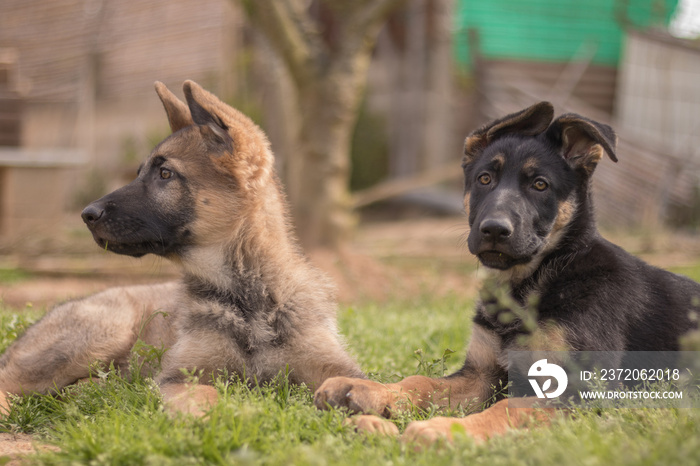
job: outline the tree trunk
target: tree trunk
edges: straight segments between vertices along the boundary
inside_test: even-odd
[[[305,246],[315,245],[336,247],[347,239],[356,223],[349,192],[351,139],[364,89],[371,52],[369,47],[361,53],[338,62],[326,72],[319,75],[300,90],[299,97],[301,117],[299,167],[301,178],[299,195],[294,204],[293,212],[300,229],[300,239]]]
[[[354,0],[321,2],[337,20],[331,37],[323,38],[319,31],[323,30],[308,12],[309,3],[296,0],[270,0],[266,2],[251,0],[240,0],[249,18],[263,33],[286,65],[295,87],[300,117],[298,152],[291,155],[287,161],[291,180],[289,194],[296,226],[302,244],[307,247],[322,246],[337,247],[350,236],[355,222],[349,190],[350,166],[350,143],[364,89],[373,46],[386,17],[405,0]]]

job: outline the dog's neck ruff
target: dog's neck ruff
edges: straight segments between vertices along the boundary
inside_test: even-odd
[[[286,273],[291,264],[298,261],[293,252],[270,257],[252,244],[241,244],[234,251],[219,247],[202,247],[183,256],[182,263],[184,271],[183,282],[190,293],[218,303],[226,307],[234,307],[246,313],[255,313],[270,310],[290,300],[296,291],[294,284],[297,278]]]
[[[196,251],[191,250],[185,253],[182,258],[182,262],[185,278],[189,277],[199,282],[208,284],[209,287],[220,289],[227,289],[231,287],[233,278],[230,272],[230,268],[226,262],[226,252],[220,247],[198,247]]]
[[[239,313],[247,322],[257,316],[271,312],[277,307],[277,303],[270,290],[260,276],[251,275],[247,276],[240,276],[235,281],[236,285],[229,288],[219,288],[210,283],[187,274],[183,280],[188,293],[202,301],[215,303],[226,309]]]

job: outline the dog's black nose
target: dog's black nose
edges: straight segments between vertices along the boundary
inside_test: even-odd
[[[96,224],[104,214],[104,209],[101,207],[94,204],[90,204],[82,212],[81,216],[84,222],[89,226]]]
[[[513,228],[511,222],[506,219],[494,219],[492,218],[483,220],[480,225],[480,231],[485,239],[489,239],[497,241],[510,237],[513,232]]]

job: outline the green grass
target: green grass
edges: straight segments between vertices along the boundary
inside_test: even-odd
[[[113,372],[102,373],[103,383],[83,384],[66,389],[59,397],[44,396],[19,399],[9,416],[0,422],[0,430],[7,432],[29,432],[44,442],[60,446],[60,452],[42,452],[28,460],[37,464],[181,465],[185,464],[338,465],[458,465],[463,464],[506,465],[516,464],[549,465],[605,465],[700,464],[700,414],[694,409],[617,409],[576,412],[572,419],[558,420],[552,426],[513,432],[480,445],[459,437],[454,445],[418,451],[396,440],[357,434],[343,424],[343,412],[317,411],[312,404],[312,394],[303,387],[292,387],[282,375],[278,383],[254,388],[231,380],[218,384],[223,399],[205,418],[171,417],[163,412],[158,392],[149,378],[127,381]],[[437,375],[460,367],[470,330],[471,302],[461,298],[425,299],[380,305],[368,304],[342,310],[338,316],[349,347],[373,378],[388,381],[416,373]],[[36,316],[0,314],[0,343],[4,347]],[[413,413],[398,421],[402,430],[409,419],[429,417],[434,413]],[[457,353],[443,358],[448,348]]]
[[[17,313],[6,311],[0,311],[0,353],[3,353],[6,349],[19,335],[23,333],[25,329],[39,318],[43,311],[27,308],[24,312]]]
[[[0,268],[0,284],[8,284],[26,280],[31,278],[31,273],[21,269],[13,268]]]
[[[668,269],[671,272],[682,275],[686,276],[692,280],[700,282],[700,263],[689,266],[673,267]]]

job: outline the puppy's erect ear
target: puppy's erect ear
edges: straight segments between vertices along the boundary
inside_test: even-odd
[[[183,84],[183,89],[194,124],[200,125],[200,130],[203,136],[210,142],[216,145],[222,146],[226,152],[231,152],[233,148],[233,140],[228,131],[229,128],[218,114],[217,109],[221,106],[225,105],[215,96],[202,88],[194,82],[188,80]]]
[[[599,123],[576,114],[568,113],[557,118],[548,129],[546,134],[547,138],[560,148],[561,155],[573,168],[580,169],[590,176],[603,156],[603,152],[607,153],[612,161],[617,162],[617,158],[615,152],[617,137],[612,128],[605,124]]]
[[[156,91],[166,111],[171,129],[173,133],[185,127],[193,124],[193,121],[187,105],[177,98],[162,82],[156,81],[155,86]]]
[[[187,80],[182,87],[194,122],[198,127],[205,141],[212,150],[212,155],[216,156],[216,165],[234,175],[240,182],[240,186],[247,189],[255,189],[265,185],[273,171],[274,158],[270,149],[268,140],[263,131],[248,117],[225,103],[193,81]]]
[[[541,102],[525,109],[496,120],[481,127],[473,132],[466,138],[464,152],[465,155],[463,161],[466,165],[469,163],[486,148],[486,146],[498,138],[511,134],[515,134],[527,136],[535,136],[545,131],[552,120],[554,112],[553,107],[549,102]]]

